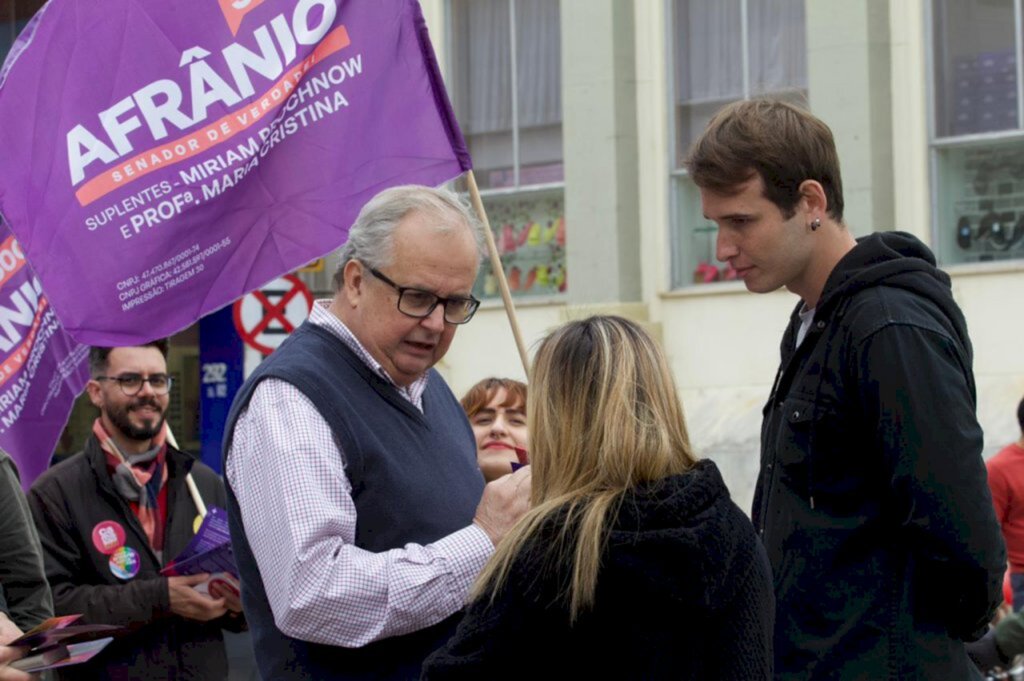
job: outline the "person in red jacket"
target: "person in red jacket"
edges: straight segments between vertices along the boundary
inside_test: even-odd
[[[997,518],[1001,528],[1007,549],[1011,583],[1013,591],[1013,611],[1017,612],[1024,608],[1024,399],[1018,404],[1017,415],[1022,434],[1018,440],[1006,446],[986,462],[989,486],[992,496]]]
[[[1017,416],[1022,436],[1016,441],[1007,445],[986,462],[988,481],[996,513],[1007,549],[1012,597],[1010,601],[1014,614],[1003,618],[981,639],[968,645],[967,650],[975,664],[984,672],[1009,665],[1014,657],[1024,652],[1024,545],[1024,398],[1017,407]]]

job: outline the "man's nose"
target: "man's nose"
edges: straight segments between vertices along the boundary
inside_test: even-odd
[[[444,304],[438,304],[430,314],[420,320],[421,325],[435,333],[440,333],[445,329],[444,310]]]
[[[738,250],[731,236],[727,231],[719,228],[717,233],[716,242],[716,259],[721,262],[727,262],[738,254]]]
[[[152,386],[152,384],[148,378],[143,380],[138,392],[137,395],[156,395],[155,391]]]
[[[506,434],[508,431],[504,416],[498,414],[492,422],[490,430],[492,434]]]

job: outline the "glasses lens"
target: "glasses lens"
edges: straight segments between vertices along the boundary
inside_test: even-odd
[[[411,289],[407,289],[402,292],[400,297],[398,306],[400,311],[408,315],[416,317],[423,317],[428,315],[432,311],[438,300],[437,296],[428,292]]]
[[[169,376],[161,374],[150,376],[148,380],[154,392],[160,394],[164,394],[170,389],[171,379]]]
[[[474,314],[478,304],[476,300],[472,298],[456,298],[452,299],[448,299],[445,306],[445,320],[450,323],[455,324],[459,324],[467,322]]]
[[[115,378],[117,381],[122,391],[129,395],[133,395],[141,389],[143,382],[141,375],[137,374],[123,374]]]

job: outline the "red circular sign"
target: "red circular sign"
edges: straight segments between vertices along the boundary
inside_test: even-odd
[[[289,274],[278,278],[261,289],[250,292],[234,303],[233,316],[235,327],[244,343],[267,356],[309,315],[314,299],[309,289],[297,276]]]

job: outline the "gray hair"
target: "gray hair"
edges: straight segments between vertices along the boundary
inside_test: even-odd
[[[375,269],[382,269],[391,264],[394,231],[403,218],[412,211],[421,211],[438,218],[438,228],[443,231],[457,229],[463,225],[469,226],[482,259],[486,252],[482,227],[464,200],[457,194],[445,188],[435,188],[417,185],[403,185],[383,190],[364,205],[349,232],[348,239],[339,252],[340,263],[333,277],[334,289],[340,290],[343,283],[343,269],[350,260],[358,260]]]

